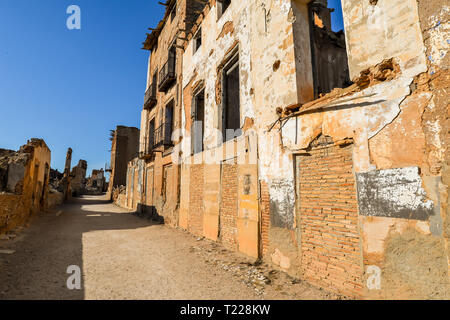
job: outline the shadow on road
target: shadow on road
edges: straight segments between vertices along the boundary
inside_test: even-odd
[[[83,234],[94,231],[109,230],[119,230],[143,228],[156,224],[148,220],[141,219],[113,205],[103,197],[95,196],[86,196],[75,199],[59,208],[55,212],[42,214],[31,221],[30,227],[22,232],[14,240],[0,241],[0,249],[14,250],[14,254],[0,254],[0,299],[36,299],[40,300],[55,299],[85,299],[83,276],[81,276],[81,290],[68,290],[66,283],[70,276],[67,272],[68,266],[77,266],[83,269]]]

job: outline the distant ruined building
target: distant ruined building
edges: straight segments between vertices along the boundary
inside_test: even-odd
[[[140,130],[133,127],[117,126],[116,130],[112,131],[112,135],[111,139],[112,143],[111,154],[111,167],[107,170],[110,174],[109,185],[108,184],[107,197],[111,200],[117,200],[119,193],[120,186],[125,186],[127,183],[127,169],[129,161],[138,156],[139,148],[139,140]]]
[[[71,193],[73,197],[80,196],[84,194],[85,194],[86,188],[86,175],[88,164],[87,166],[87,161],[83,160],[79,160],[79,161],[78,165],[73,168],[70,175],[71,176],[70,185]]]
[[[448,71],[449,7],[444,1],[402,0],[343,0],[344,31],[331,31],[330,11],[326,0],[248,0],[170,1],[163,18],[144,43],[144,49],[150,51],[147,85],[142,113],[138,153],[120,164],[122,190],[117,190],[118,204],[173,226],[179,226],[195,235],[219,242],[227,248],[270,263],[282,270],[322,288],[357,298],[450,298],[450,268],[448,194],[449,174]],[[113,144],[112,161],[117,158],[118,134]],[[120,183],[113,181],[109,191]]]
[[[106,182],[105,173],[103,169],[98,170],[94,169],[89,177],[87,178],[86,183],[86,192],[87,194],[96,195],[100,195],[107,191],[108,187],[108,185]]]

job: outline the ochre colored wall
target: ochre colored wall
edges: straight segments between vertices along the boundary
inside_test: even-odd
[[[22,147],[19,153],[26,153],[31,155],[25,165],[25,171],[22,183],[23,186],[21,194],[0,194],[0,233],[6,232],[23,225],[27,222],[30,217],[41,211],[45,211],[48,207],[48,186],[50,174],[51,152],[43,140],[33,139],[26,145]]]

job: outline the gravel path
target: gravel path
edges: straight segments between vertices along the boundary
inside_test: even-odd
[[[153,224],[107,202],[103,197],[85,196],[63,206],[58,212],[42,214],[32,220],[30,226],[9,239],[0,240],[0,299],[224,299],[333,299],[337,297],[290,278],[283,273],[271,270],[265,265],[256,266],[238,254],[226,251],[218,244],[202,239],[198,239],[183,231],[160,225]],[[66,287],[67,269],[70,265],[80,266],[82,273],[82,290],[70,290]]]

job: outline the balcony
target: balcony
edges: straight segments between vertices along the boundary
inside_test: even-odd
[[[155,106],[157,102],[156,93],[156,83],[152,83],[147,90],[145,94],[144,103],[144,109],[149,110],[150,110]]]
[[[150,138],[149,141],[144,142],[146,143],[141,143],[141,149],[140,147],[139,158],[141,159],[148,160],[152,160],[154,159],[153,148],[154,150],[153,143],[153,138]]]
[[[161,69],[159,75],[159,88],[158,88],[160,92],[164,92],[176,81],[175,66],[175,58],[173,57],[167,60],[167,61]]]
[[[141,144],[141,146],[139,154],[139,158],[144,159],[154,159],[154,152],[159,152],[155,149],[162,146],[169,147],[174,146],[171,139],[172,133],[172,123],[168,122],[162,125],[153,132],[150,136],[145,143]],[[161,150],[158,151],[161,152]]]
[[[154,149],[161,146],[171,146],[173,145],[171,137],[172,135],[172,124],[171,122],[167,122],[165,123],[164,123],[158,128],[154,131],[154,138],[153,145],[152,149]]]

